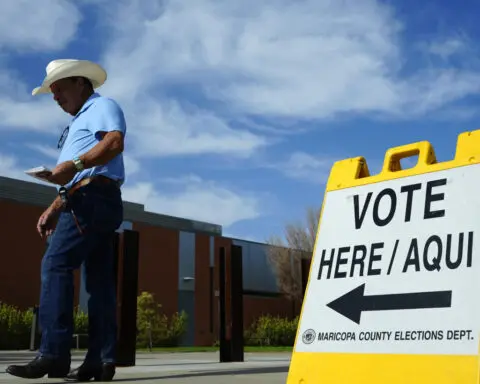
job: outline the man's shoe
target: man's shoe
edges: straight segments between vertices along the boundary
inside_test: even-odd
[[[35,359],[24,365],[11,365],[7,367],[6,372],[14,376],[29,379],[38,379],[48,375],[49,378],[64,378],[68,373],[70,369],[70,362],[59,362],[59,360],[38,356]]]
[[[115,364],[111,363],[95,364],[88,363],[84,363],[79,367],[71,371],[65,378],[68,381],[73,381],[82,382],[89,381],[93,378],[95,381],[112,381],[115,374]]]

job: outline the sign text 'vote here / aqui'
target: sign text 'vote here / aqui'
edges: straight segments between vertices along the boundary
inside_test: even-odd
[[[386,157],[382,175],[370,183],[366,181],[352,187],[332,188],[332,179],[324,198],[322,213],[296,340],[288,382],[293,383],[299,376],[306,383],[310,373],[301,371],[313,364],[312,359],[321,365],[321,360],[348,364],[361,356],[361,360],[395,366],[394,356],[409,356],[411,363],[402,362],[406,371],[413,370],[410,377],[402,377],[408,383],[430,383],[427,378],[436,376],[417,362],[423,359],[451,359],[451,364],[458,364],[458,377],[449,377],[457,382],[470,383],[470,372],[478,371],[480,311],[480,261],[479,257],[480,229],[480,162],[474,157],[460,161],[462,141],[475,140],[480,144],[480,133],[475,131],[475,137],[460,137],[457,149],[457,158],[448,165],[440,166],[435,162],[432,146],[424,142],[403,147],[403,151],[409,154],[418,150],[420,163],[410,171],[392,170],[391,164],[401,157],[402,147],[397,148]],[[390,378],[388,373],[377,373],[348,379],[344,372],[335,378],[324,370],[324,383],[365,382],[377,383]],[[444,364],[445,360],[427,360],[436,364]],[[344,163],[341,170],[348,170],[349,165]],[[342,182],[338,175],[330,178]],[[463,152],[473,151],[472,145]],[[478,360],[469,360],[473,356]]]

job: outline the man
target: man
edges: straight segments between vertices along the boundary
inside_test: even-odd
[[[37,230],[41,237],[51,236],[41,267],[41,291],[39,311],[39,321],[42,332],[42,338],[38,356],[26,365],[10,365],[6,372],[16,376],[33,379],[45,376],[69,379],[73,381],[87,381],[93,378],[98,381],[111,381],[115,373],[116,321],[113,239],[123,220],[123,208],[120,187],[125,178],[123,158],[124,138],[126,131],[126,124],[122,110],[113,100],[100,96],[94,89],[100,87],[106,81],[106,72],[97,64],[83,60],[57,60],[49,63],[43,84],[33,90],[32,95],[52,93],[53,98],[62,109],[74,117],[61,138],[58,147],[62,149],[56,166],[46,177],[59,186],[59,195],[38,220]],[[89,326],[89,348],[83,364],[76,370],[70,372],[71,356],[70,351],[73,329],[73,271],[83,264],[85,269],[86,289],[90,296],[88,304]]]

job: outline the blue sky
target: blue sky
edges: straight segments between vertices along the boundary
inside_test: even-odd
[[[272,234],[281,234],[285,223],[303,219],[306,207],[321,205],[327,175],[334,160],[364,155],[372,172],[379,172],[387,148],[422,140],[430,140],[440,161],[452,158],[458,133],[479,128],[478,102],[480,87],[480,72],[478,8],[473,0],[464,0],[461,7],[447,0],[402,1],[256,0],[149,0],[45,0],[37,4],[26,0],[4,1],[0,7],[0,175],[25,179],[23,170],[41,164],[53,166],[56,160],[56,142],[69,119],[48,96],[32,98],[30,91],[42,81],[48,61],[59,58],[94,59],[108,70],[108,81],[98,92],[116,99],[125,110],[128,126],[126,157],[128,178],[123,192],[126,200],[144,203],[148,210],[222,224],[226,235],[262,241]]]

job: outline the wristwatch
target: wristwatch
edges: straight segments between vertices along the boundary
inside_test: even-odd
[[[76,155],[73,159],[74,164],[76,168],[78,171],[82,171],[84,169],[84,165],[80,158],[77,156]]]

